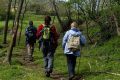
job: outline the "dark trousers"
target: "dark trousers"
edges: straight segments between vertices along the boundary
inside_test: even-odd
[[[69,76],[71,76],[75,75],[75,72],[76,60],[77,57],[71,54],[67,54],[66,56],[67,58],[67,62],[68,68]]]
[[[52,49],[52,46],[47,45],[50,43],[47,44],[44,44],[42,47],[43,56],[44,60],[44,65],[45,71],[50,72],[54,71],[53,70],[54,57],[55,49]]]

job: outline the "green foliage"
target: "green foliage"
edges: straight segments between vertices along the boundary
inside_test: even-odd
[[[0,0],[0,21],[4,21],[6,19],[7,9],[8,4],[8,0]],[[13,19],[13,14],[14,13],[10,12],[9,17],[11,19]]]
[[[5,19],[6,11],[6,6],[5,5],[7,4],[6,0],[1,0],[0,3],[0,21],[4,19]]]
[[[24,74],[25,73],[23,68],[22,68],[19,66],[9,66],[1,65],[0,68],[1,68],[0,71],[1,72],[0,75],[0,79],[5,80],[12,80],[19,79],[20,80]],[[8,70],[8,68],[9,68],[9,69]]]
[[[7,6],[7,1],[5,0],[1,0],[0,5],[0,21],[2,21],[6,19]],[[11,13],[9,15],[11,20],[13,18],[13,14]]]
[[[3,80],[54,80],[56,76],[59,76],[58,79],[61,78],[61,77],[66,79],[67,75],[68,77],[67,64],[66,57],[63,53],[62,44],[61,46],[62,38],[63,37],[60,37],[59,44],[55,54],[54,64],[54,73],[53,73],[51,78],[46,78],[44,74],[44,70],[43,67],[44,65],[43,60],[43,56],[41,51],[39,51],[38,46],[38,41],[35,46],[34,59],[35,61],[32,63],[28,63],[24,62],[23,58],[26,53],[25,39],[24,32],[25,34],[25,29],[28,25],[29,20],[33,20],[35,26],[37,27],[42,23],[43,23],[44,18],[43,16],[35,15],[27,15],[23,23],[23,29],[21,41],[19,47],[18,45],[14,48],[12,60],[12,65],[10,66],[2,63],[6,55],[6,53],[2,54],[0,54],[0,79]],[[116,73],[120,74],[120,70],[119,67],[120,67],[119,63],[120,59],[119,61],[120,53],[119,55],[120,49],[120,37],[116,37],[118,36],[114,37],[110,40],[108,42],[104,42],[104,43],[105,44],[97,46],[99,45],[94,46],[92,45],[88,45],[85,47],[83,49],[81,53],[81,58],[80,56],[77,60],[76,73],[81,75],[83,79],[88,80],[106,80],[110,79],[115,80],[119,80],[120,77],[110,73]],[[90,36],[94,35],[95,33],[100,31],[99,27],[101,27],[96,23],[91,22],[89,30],[90,34]],[[56,24],[58,29],[60,30],[58,23],[56,22],[58,22],[55,18],[55,24]],[[8,35],[8,39],[10,42],[11,38],[11,36],[9,33]],[[0,44],[2,44],[2,35],[0,35]],[[12,22],[11,20],[8,27],[11,28]],[[4,24],[1,24],[5,22],[1,22],[0,24],[1,26]],[[0,51],[4,49],[6,49],[4,48],[2,49],[0,49]],[[79,66],[79,62],[80,60],[80,64]],[[2,28],[4,27],[0,27]]]
[[[77,60],[76,73],[82,75],[82,78],[86,80],[96,80],[113,79],[118,80],[120,77],[116,75],[110,74],[113,73],[119,73],[120,69],[119,71],[120,64],[119,66],[119,60],[120,54],[119,56],[120,48],[119,50],[120,41],[119,43],[120,37],[114,37],[113,39],[108,42],[105,42],[105,44],[101,46],[98,46],[94,48],[88,47],[90,48],[86,48],[86,47],[82,50],[81,57],[80,59],[80,56]],[[13,61],[11,66],[7,66],[2,64],[0,67],[0,79],[7,80],[40,80],[53,80],[53,78],[46,78],[44,75],[44,71],[43,67],[44,65],[43,63],[42,52],[38,50],[38,44],[36,44],[35,49],[34,56],[34,60],[35,58],[34,64],[25,65],[21,64],[21,61],[22,57],[20,56],[23,51],[24,47],[25,49],[24,42],[24,37],[23,37],[21,45],[15,48],[14,51]],[[63,51],[61,45],[60,45],[57,50],[55,55],[54,70],[54,77],[57,73],[58,74],[63,77],[67,77],[68,76],[67,67],[66,57],[63,53]],[[91,65],[91,69],[89,65],[89,63]],[[79,64],[79,59],[80,61],[80,67]],[[78,65],[79,67],[79,72],[78,69]]]
[[[119,47],[120,44],[119,39],[120,41],[120,37],[114,37],[113,39],[107,42],[104,43],[106,44],[99,46],[97,46],[93,48],[90,47],[83,49],[83,52],[81,58],[81,67],[80,65],[81,74],[83,74],[83,76],[84,76],[86,80],[98,80],[113,79],[118,80],[120,77],[116,75],[111,74],[114,73],[118,74],[117,73],[119,74],[119,60],[120,54],[119,56],[120,48],[119,50],[120,45]]]

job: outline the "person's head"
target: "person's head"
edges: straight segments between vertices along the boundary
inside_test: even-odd
[[[29,21],[29,25],[32,26],[33,25],[33,21]]]
[[[71,24],[71,28],[77,28],[78,26],[77,22],[73,21]]]
[[[51,17],[50,16],[46,16],[44,20],[46,25],[50,25],[51,19]]]

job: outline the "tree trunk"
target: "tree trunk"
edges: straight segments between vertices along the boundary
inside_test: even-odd
[[[116,29],[117,33],[117,35],[120,36],[120,28],[118,24],[117,18],[116,18],[115,14],[113,14],[114,20],[116,27],[117,31]]]
[[[12,37],[12,40],[8,50],[6,61],[7,62],[10,64],[11,64],[11,61],[13,48],[15,46],[17,34],[18,29],[19,25],[20,13],[21,15],[22,8],[24,1],[25,0],[21,0],[20,3],[17,14],[15,20],[15,31]]]
[[[77,7],[82,11],[82,12],[85,17],[86,29],[86,33],[87,37],[91,44],[92,42],[93,44],[93,42],[90,36],[89,35],[89,25],[88,21],[87,16],[84,9],[80,6]]]
[[[71,11],[70,4],[66,4],[65,8],[66,12],[66,17],[67,15],[68,20],[72,20],[71,15]]]
[[[4,33],[3,44],[6,44],[7,42],[7,36],[8,26],[10,13],[12,0],[9,0],[7,12],[6,16],[6,20],[4,29]]]
[[[14,8],[15,12],[14,10],[14,16],[12,28],[12,32],[13,34],[13,30],[15,22],[15,18],[17,10],[16,9],[17,0],[13,1],[16,2],[14,4]]]
[[[27,4],[28,6],[29,0],[27,3],[27,0],[25,0],[25,7],[22,15],[21,22],[20,31],[18,39],[18,46],[19,44],[21,39],[21,35],[23,26],[23,22],[25,14],[27,9]]]
[[[57,7],[55,3],[55,0],[52,0],[52,4],[53,4],[56,15],[61,27],[64,27],[63,26],[63,24],[61,19],[57,10]],[[62,28],[62,29],[63,29],[64,28]]]

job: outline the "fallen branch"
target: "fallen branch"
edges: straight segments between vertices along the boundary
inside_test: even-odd
[[[92,69],[90,62],[88,62],[89,67],[90,69],[90,73],[91,71],[91,67]]]
[[[119,76],[120,76],[120,74],[119,73],[115,73],[107,72],[105,73],[114,75]]]

